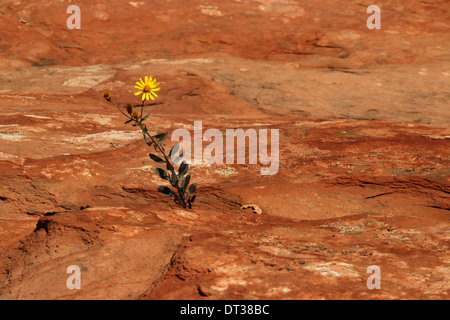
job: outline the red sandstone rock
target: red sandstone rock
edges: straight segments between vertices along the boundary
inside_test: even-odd
[[[308,2],[266,0],[244,1],[178,1],[150,3],[96,0],[82,5],[82,30],[66,30],[67,3],[52,4],[34,1],[2,1],[0,14],[0,299],[447,299],[450,281],[448,244],[450,197],[449,60],[449,17],[445,2],[382,1],[382,30],[371,31],[365,27],[366,7],[353,1]],[[134,100],[134,81],[148,73],[156,77],[161,84],[160,97],[150,110],[149,126],[153,132],[185,128],[192,133],[194,121],[202,121],[203,128],[280,129],[280,169],[275,176],[260,176],[260,165],[192,165],[190,169],[199,191],[193,210],[182,210],[155,190],[160,183],[139,132],[125,124],[120,114],[102,99],[103,90],[111,90],[114,100],[123,104]],[[69,290],[66,285],[68,265],[81,266],[82,290]],[[369,290],[366,285],[368,265],[380,265],[382,290]]]

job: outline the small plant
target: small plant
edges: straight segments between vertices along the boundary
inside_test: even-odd
[[[108,90],[104,92],[104,98],[113,105],[128,119],[124,124],[132,123],[132,127],[138,127],[142,132],[145,142],[149,147],[153,146],[156,153],[161,155],[149,153],[149,157],[158,164],[165,164],[165,169],[161,167],[156,167],[156,172],[161,179],[169,181],[173,189],[166,186],[159,186],[157,190],[164,195],[170,197],[174,197],[174,202],[184,208],[192,208],[192,204],[196,197],[195,192],[198,184],[193,184],[189,185],[191,178],[191,174],[188,174],[189,165],[184,161],[179,165],[177,174],[174,165],[179,163],[184,155],[184,149],[172,164],[170,158],[179,151],[179,144],[173,146],[167,155],[164,143],[169,131],[152,136],[144,123],[149,117],[150,113],[145,116],[143,114],[146,100],[154,100],[158,97],[157,92],[161,89],[155,78],[145,76],[144,82],[141,77],[134,87],[140,90],[134,95],[142,95],[142,103],[134,106],[127,104],[123,107],[113,102],[111,94]],[[148,106],[153,104],[146,104]]]

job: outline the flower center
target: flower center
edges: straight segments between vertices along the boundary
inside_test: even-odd
[[[145,85],[144,89],[142,90],[145,92],[150,92],[151,91],[151,87],[149,85]]]

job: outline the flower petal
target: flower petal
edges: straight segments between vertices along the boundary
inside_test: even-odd
[[[140,79],[139,79],[143,87],[144,85],[145,87],[145,84],[142,79],[141,77]]]
[[[141,90],[140,92],[136,92],[135,94],[136,96],[142,94],[143,92]]]
[[[151,93],[156,97],[158,97],[158,95],[152,91]]]
[[[145,84],[148,84],[148,76],[145,76]]]

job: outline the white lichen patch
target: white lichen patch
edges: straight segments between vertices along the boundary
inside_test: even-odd
[[[95,122],[102,125],[108,125],[111,123],[112,119],[115,116],[111,116],[99,114],[83,114],[79,122]]]
[[[46,127],[51,128],[63,128],[64,124],[60,122],[77,123],[75,124],[84,123],[90,123],[94,122],[104,126],[110,125],[113,119],[117,117],[117,115],[112,115],[92,113],[72,112],[68,112],[64,113],[59,113],[57,116],[58,123],[52,122],[45,124]],[[52,118],[47,118],[50,119]]]
[[[378,222],[366,221],[365,223],[364,221],[357,224],[353,224],[349,222],[337,222],[333,224],[327,225],[321,225],[322,227],[337,228],[339,233],[342,234],[350,232],[363,232],[367,231],[367,227],[377,227],[384,224]]]
[[[237,172],[232,169],[233,168],[227,167],[222,169],[217,169],[213,172],[215,172],[221,175],[230,175],[237,174]]]
[[[202,13],[206,15],[220,17],[218,16],[223,16],[223,14],[219,9],[217,6],[210,6],[200,5],[198,8],[200,9]]]
[[[88,75],[75,77],[68,80],[63,83],[63,86],[74,87],[91,88],[100,83],[107,80],[107,79],[111,78],[112,75],[101,75],[96,74],[92,75]]]
[[[353,265],[342,262],[328,262],[326,263],[315,263],[305,265],[304,268],[310,271],[320,272],[319,273],[325,276],[329,276],[331,275],[337,277],[347,277],[345,278],[351,277],[355,278],[361,276],[353,269]]]
[[[224,279],[220,279],[215,285],[211,286],[211,290],[212,289],[219,292],[227,290],[230,285],[235,285],[244,286],[248,285],[246,281],[242,279],[230,278],[226,278]]]
[[[83,210],[88,211],[100,211],[117,210],[125,210],[129,208],[125,207],[117,207],[103,206],[99,206],[97,207],[90,207]]]
[[[113,130],[111,131],[84,135],[76,137],[66,138],[62,140],[66,142],[79,143],[84,143],[101,142],[108,143],[115,141],[128,141],[137,139],[143,135],[136,131],[117,131]]]
[[[14,163],[21,164],[23,164],[25,160],[25,159],[18,156],[12,154],[8,154],[1,152],[0,153],[0,160],[10,161]]]
[[[140,6],[144,5],[144,1],[140,1],[142,2],[129,2],[129,4],[136,8],[138,8]]]
[[[268,295],[273,295],[286,294],[292,291],[290,288],[286,287],[272,287],[274,288],[270,288],[268,292]]]
[[[30,140],[25,138],[26,133],[21,131],[11,130],[0,130],[0,140],[19,141]]]
[[[208,64],[214,62],[214,59],[196,58],[194,59],[153,59],[144,61],[142,64],[149,64],[147,63],[156,64],[177,64],[175,65],[184,64]]]
[[[30,114],[32,115],[24,115],[27,117],[41,119],[46,119],[51,120],[52,118],[44,116],[34,115]]]
[[[287,249],[274,246],[263,245],[258,247],[259,250],[272,254],[276,256],[292,257],[292,251],[291,251]]]
[[[180,216],[184,218],[190,219],[194,219],[198,218],[198,215],[191,212],[190,212],[183,210],[176,210],[175,213]]]
[[[136,170],[149,171],[154,170],[155,167],[150,165],[145,165],[143,166],[131,168],[126,169],[128,170]]]
[[[0,125],[0,127],[6,127],[15,126],[19,126],[19,124],[6,124],[4,125]]]
[[[77,179],[84,177],[90,178],[94,175],[98,177],[99,173],[94,173],[94,170],[92,168],[93,165],[99,165],[99,163],[92,161],[88,161],[84,159],[74,159],[72,162],[63,166],[52,164],[46,167],[41,170],[41,174],[50,179],[55,178],[61,180],[65,179],[65,175],[70,175]]]
[[[259,3],[258,7],[261,11],[279,14],[289,18],[296,18],[301,17],[305,15],[305,9],[299,5],[297,1],[289,0],[254,0]]]

